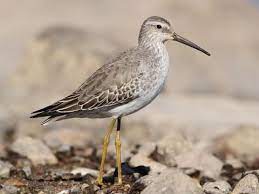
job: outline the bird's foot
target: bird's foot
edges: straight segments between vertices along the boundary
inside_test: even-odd
[[[99,186],[103,186],[104,185],[103,180],[101,177],[98,177],[95,182],[95,184]]]
[[[114,184],[117,185],[122,185],[122,178],[118,178],[117,181],[116,180]]]

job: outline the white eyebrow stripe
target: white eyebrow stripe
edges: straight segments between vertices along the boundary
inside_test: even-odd
[[[170,27],[166,24],[159,22],[153,21],[150,21],[146,22],[146,24],[155,25],[162,25],[160,26],[165,27],[169,28]]]

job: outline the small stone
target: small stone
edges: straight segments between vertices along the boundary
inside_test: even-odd
[[[139,173],[133,173],[133,175],[136,180],[140,178],[141,176],[141,174]]]
[[[166,136],[157,143],[157,153],[162,157],[160,162],[165,163],[166,165],[171,167],[176,165],[175,158],[178,155],[189,151],[192,149],[192,145],[191,142],[187,141],[180,133],[175,132],[175,133],[169,135],[171,136]]]
[[[140,154],[146,157],[149,157],[152,153],[153,152],[154,152],[156,148],[156,144],[149,142],[147,143],[146,143],[139,147],[141,148],[138,149],[138,153],[136,154]]]
[[[70,190],[64,190],[58,193],[56,194],[70,194]]]
[[[96,184],[93,185],[93,189],[96,193],[96,191],[100,190],[100,186],[99,188]]]
[[[167,166],[164,165],[160,163],[153,160],[153,159],[140,155],[142,154],[138,154],[134,156],[133,156],[130,161],[130,165],[134,166],[138,166],[142,165],[150,167],[150,173],[159,173],[165,169],[167,169]]]
[[[199,171],[199,170],[192,168],[186,168],[188,169],[183,169],[183,172],[188,175],[192,176],[193,175],[201,173]]]
[[[57,152],[62,153],[67,153],[71,152],[72,148],[72,146],[71,145],[63,144],[61,145],[57,148]]]
[[[47,194],[45,192],[41,191],[37,194]]]
[[[243,175],[254,174],[259,177],[259,170],[250,170],[243,173],[245,174]]]
[[[11,149],[12,151],[17,153],[28,158],[32,161],[33,165],[37,165],[42,164],[40,165],[51,164],[55,164],[57,163],[57,159],[56,158],[49,148],[41,141],[37,139],[34,139],[30,137],[20,137],[22,138],[18,138],[11,146]]]
[[[92,135],[80,129],[58,129],[50,131],[44,136],[44,140],[48,146],[55,149],[63,145],[77,146],[81,147],[85,146],[90,143],[93,139]]]
[[[94,176],[97,176],[98,175],[98,171],[93,169],[85,168],[76,168],[70,172],[75,175],[77,174],[81,174],[81,176],[85,176],[87,174]]]
[[[151,153],[155,150],[155,144],[151,143],[147,143],[145,144],[139,148],[138,152],[136,155],[132,156],[129,163],[133,166],[138,166],[142,165],[150,167],[150,173],[159,173],[165,169],[167,169],[167,166],[158,162],[155,161],[151,158],[150,157]]]
[[[27,137],[27,136],[35,138],[41,138],[46,131],[46,128],[45,128],[37,122],[33,122],[29,121],[29,118],[25,119],[19,120],[15,129],[14,138],[15,139],[23,137]]]
[[[95,194],[105,194],[103,190],[99,190],[95,192],[97,193]]]
[[[153,174],[155,173],[151,174],[150,174],[142,177],[137,180],[134,184],[147,186],[151,184],[157,177],[157,175],[158,177],[160,173],[158,174]]]
[[[19,168],[24,168],[25,167],[33,165],[32,164],[32,162],[27,158],[20,158],[16,163],[16,167]]]
[[[153,180],[149,180],[149,185],[140,193],[143,194],[158,194],[156,193],[163,194],[204,194],[202,189],[200,185],[193,179],[176,169],[171,168],[171,169],[164,170],[160,175],[154,177]]]
[[[249,165],[253,165],[253,164],[259,157],[259,151],[258,153],[259,147],[259,140],[258,142],[259,136],[259,130],[258,128],[248,127],[243,127],[234,131],[228,135],[226,135],[218,141],[219,152],[225,153],[226,155],[230,155],[234,156],[242,161],[246,162]]]
[[[197,151],[194,151],[182,154],[176,157],[176,162],[178,167],[184,169],[195,169],[200,171],[202,175],[210,178],[217,179],[219,176],[221,172],[222,166],[223,168],[223,163],[217,158],[211,154],[207,153],[204,152],[200,150],[195,150]]]
[[[234,180],[240,180],[242,178],[243,174],[244,173],[237,173],[233,175],[232,178]]]
[[[0,190],[0,194],[18,194],[19,190],[17,187],[10,185],[2,185],[2,189]]]
[[[0,160],[0,178],[8,178],[10,175],[10,171],[12,167],[13,169],[13,165],[8,162],[3,162],[5,161]]]
[[[37,194],[47,194],[45,192],[41,191]]]
[[[26,176],[26,177],[30,177],[32,175],[32,171],[30,166],[25,166],[25,168],[24,166],[22,170],[24,171],[24,172]]]
[[[73,176],[69,171],[64,169],[56,168],[57,169],[52,169],[50,173],[51,176],[54,177],[62,177],[64,179],[68,179],[65,177],[69,177]]]
[[[83,185],[82,183],[81,190],[84,190],[90,186],[89,184],[85,183]]]
[[[229,194],[232,188],[231,187],[229,183],[225,181],[216,181],[214,182],[208,182],[203,185],[203,188],[205,193],[214,194]]]
[[[244,167],[244,165],[241,161],[236,158],[232,157],[227,157],[227,158],[225,162],[225,163],[230,165],[235,169],[239,169]]]
[[[238,182],[233,191],[232,194],[259,194],[259,185],[258,178],[253,174],[248,174]]]
[[[81,193],[81,189],[76,186],[75,186],[72,188],[71,189],[69,194],[80,194]]]

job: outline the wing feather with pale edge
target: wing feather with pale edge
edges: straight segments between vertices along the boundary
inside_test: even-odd
[[[128,58],[123,57],[123,55],[116,60],[109,64],[105,65],[99,69],[82,84],[75,92],[51,105],[39,110],[32,113],[33,114],[32,118],[49,116],[52,117],[67,115],[67,114],[79,111],[102,111],[103,109],[108,110],[112,108],[129,102],[135,99],[139,96],[140,88],[140,81],[144,74],[144,73],[136,70],[137,65],[132,63],[141,62],[139,61],[133,61]]]

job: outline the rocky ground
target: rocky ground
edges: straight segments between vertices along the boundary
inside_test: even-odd
[[[136,0],[121,2],[114,0],[101,2],[86,0],[74,2],[70,1],[31,0],[18,4],[16,0],[0,1],[0,21],[2,28],[0,32],[0,56],[1,60],[0,83],[1,88],[0,101],[0,194],[7,194],[23,193],[27,194],[136,193],[153,194],[157,193],[174,194],[259,194],[259,104],[258,72],[258,15],[258,8],[250,1],[235,0],[187,1],[166,0],[156,1],[145,0],[141,1]],[[213,54],[209,58],[189,48],[172,43],[167,45],[172,64],[165,88],[160,96],[151,105],[135,114],[123,119],[122,135],[123,185],[116,185],[116,175],[114,142],[111,143],[105,168],[105,184],[100,188],[95,182],[101,155],[101,142],[108,120],[77,119],[55,123],[42,127],[39,120],[29,119],[30,112],[49,104],[70,93],[95,70],[113,55],[136,44],[140,24],[145,18],[152,15],[159,15],[169,19],[178,33],[199,44]]]
[[[204,142],[198,142],[190,141],[179,132],[170,132],[168,136],[154,142],[147,142],[128,146],[126,139],[123,143],[123,178],[124,182],[122,186],[116,185],[116,174],[114,153],[111,145],[105,168],[106,172],[104,182],[106,183],[101,187],[95,184],[101,153],[100,144],[91,144],[86,136],[75,140],[74,137],[82,135],[82,131],[70,129],[71,130],[61,130],[57,133],[47,130],[41,133],[42,138],[18,135],[15,128],[6,129],[2,134],[5,138],[1,145],[0,175],[1,193],[10,194],[26,193],[39,194],[67,194],[71,193],[75,194],[86,193],[137,193],[150,194],[161,193],[184,194],[259,194],[259,155],[258,151],[259,147],[259,132],[258,128],[246,127],[242,127],[234,130],[230,133],[221,138],[214,140],[211,146],[204,145]],[[73,136],[69,135],[74,132]]]

